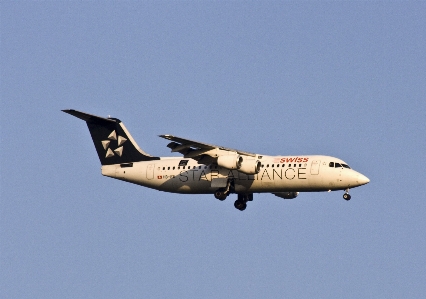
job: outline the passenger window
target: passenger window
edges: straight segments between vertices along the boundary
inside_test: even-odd
[[[173,167],[173,170],[175,170],[175,167]]]
[[[261,167],[264,168],[264,165],[262,163]]]
[[[274,167],[274,165],[273,163],[271,167]]]
[[[170,170],[170,167],[168,167],[168,170]]]
[[[285,164],[282,164],[282,167],[285,167]]]
[[[303,166],[301,165],[303,164],[299,164],[299,167]]]
[[[269,164],[268,163],[266,167],[269,168]]]
[[[296,164],[294,164],[294,167],[296,167]]]
[[[334,167],[334,162],[330,162],[329,165],[329,167]]]
[[[180,170],[180,167],[178,165],[178,170]]]
[[[163,170],[165,170],[165,167],[163,167]]]
[[[201,166],[199,166],[199,169],[201,169]]]
[[[339,165],[341,164],[336,162],[335,164],[335,168],[338,168],[343,166]]]

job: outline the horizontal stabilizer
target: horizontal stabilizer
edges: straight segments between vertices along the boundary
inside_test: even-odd
[[[61,110],[64,112],[74,116],[83,120],[87,122],[95,122],[108,124],[111,123],[121,123],[121,121],[117,119],[113,118],[104,118],[86,113],[71,109],[66,109],[68,110]]]

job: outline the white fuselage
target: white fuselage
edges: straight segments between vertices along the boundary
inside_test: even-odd
[[[234,193],[267,193],[294,191],[301,192],[343,190],[363,185],[369,182],[368,178],[352,169],[339,166],[347,164],[340,159],[328,156],[264,156],[256,155],[263,165],[258,174],[248,175],[236,170],[227,169],[214,164],[210,165],[199,164],[196,160],[177,157],[163,157],[159,160],[102,166],[102,175],[133,183],[158,190],[176,193],[199,194],[213,194],[218,187],[212,186],[212,181],[219,178],[226,178],[234,180]],[[338,163],[339,167],[331,167],[331,162]]]

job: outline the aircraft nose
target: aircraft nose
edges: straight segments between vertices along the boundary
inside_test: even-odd
[[[357,182],[361,185],[362,185],[366,184],[370,182],[369,178],[365,176],[362,174],[358,174],[357,178]]]

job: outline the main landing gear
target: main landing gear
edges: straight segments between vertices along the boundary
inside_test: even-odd
[[[345,190],[345,195],[344,193],[343,198],[347,201],[349,201],[351,199],[351,195],[347,192],[349,192],[349,188]]]
[[[238,199],[235,201],[234,206],[237,209],[241,211],[243,211],[246,209],[247,205],[247,201],[252,201],[253,199],[253,194],[238,194]]]
[[[225,200],[232,190],[234,190],[234,184],[233,180],[229,179],[228,178],[226,185],[226,187],[217,189],[214,193],[215,198],[216,198],[222,201]]]
[[[244,211],[245,210],[247,206],[247,202],[253,200],[253,194],[238,194],[238,198],[237,199],[234,203],[234,207],[239,210],[242,211]],[[214,194],[214,196],[218,199],[222,201],[226,199],[229,194],[230,193],[226,193],[225,190],[222,189],[218,189]]]
[[[215,198],[220,200],[222,201],[226,199],[229,194],[229,190],[227,193],[225,188],[221,188],[217,190],[216,190],[214,194]]]
[[[231,192],[235,192],[233,185],[233,181],[229,180],[226,187],[217,189],[214,193],[215,198],[219,199],[221,201],[225,200],[227,197]],[[253,194],[238,194],[238,197],[234,204],[235,208],[241,211],[245,210],[247,206],[247,202],[253,200]]]

